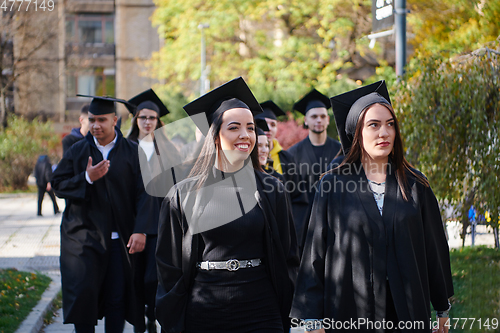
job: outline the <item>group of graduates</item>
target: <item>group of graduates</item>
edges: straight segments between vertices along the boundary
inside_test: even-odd
[[[426,178],[406,161],[397,121],[384,80],[331,98],[314,89],[293,105],[304,116],[304,125],[309,131],[309,136],[285,151],[276,139],[278,118],[285,113],[272,101],[258,102],[241,76],[226,83],[184,106],[184,110],[197,126],[197,140],[179,150],[165,135],[160,118],[169,112],[151,88],[127,101],[109,97],[93,97],[86,113],[80,117],[81,129],[67,136],[63,157],[53,174],[51,183],[56,195],[67,200],[61,226],[61,266],[64,322],[74,324],[76,333],[93,332],[98,319],[105,317],[105,332],[123,332],[125,321],[131,322],[137,332],[156,332],[156,319],[164,332],[288,332],[291,326],[301,326],[312,332],[330,331],[332,320],[342,323],[357,321],[358,325],[337,327],[337,331],[386,332],[431,332],[431,303],[437,314],[439,332],[448,332],[445,324],[453,291],[448,248],[437,201]],[[133,115],[131,129],[125,139],[117,126],[115,102],[123,103]],[[327,136],[330,106],[333,110],[341,143]],[[421,323],[418,328],[398,323]],[[377,325],[389,321],[394,325]]]

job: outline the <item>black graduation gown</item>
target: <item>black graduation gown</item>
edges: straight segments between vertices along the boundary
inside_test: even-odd
[[[314,152],[312,144],[308,136],[287,150],[295,159],[296,163],[294,171],[290,170],[287,173],[294,173],[298,175],[297,186],[298,190],[302,193],[307,193],[307,198],[308,205],[298,205],[294,207],[294,217],[299,244],[303,244],[303,232],[305,223],[309,220],[309,213],[314,197],[314,185],[319,179],[322,173],[327,172],[329,164],[337,154],[341,147],[339,142],[329,137],[327,137],[320,160],[320,166],[315,165],[318,160]]]
[[[156,300],[156,309],[157,319],[165,333],[178,333],[184,329],[185,315],[186,306],[195,275],[196,263],[202,250],[199,234],[192,235],[189,231],[187,222],[182,203],[202,197],[203,193],[195,192],[196,178],[189,178],[175,186],[164,200],[160,214],[158,242],[156,255],[159,281]],[[255,197],[266,218],[265,238],[266,267],[278,297],[282,317],[285,325],[289,326],[288,317],[295,278],[298,265],[298,251],[288,195],[284,191],[283,185],[275,178],[265,173],[255,171],[257,190]],[[190,192],[192,197],[183,194]],[[204,206],[198,209],[203,210]]]
[[[84,138],[79,131],[80,130],[78,127],[78,132],[76,132],[72,131],[71,133],[67,135],[62,139],[63,155],[66,153],[73,144],[83,139]]]
[[[276,178],[282,182],[283,184],[285,181],[285,179],[283,175],[279,173],[275,170],[271,168],[264,168],[263,166],[263,170],[270,175]]]
[[[171,188],[183,175],[183,171],[179,172],[179,168],[173,169],[167,166],[181,161],[179,153],[176,147],[159,130],[155,134],[154,146],[155,150],[149,161],[143,149],[139,147],[139,157],[141,168],[141,173],[147,194],[147,200],[149,219],[148,227],[145,232],[147,235],[147,241],[146,246],[143,252],[137,254],[135,272],[135,285],[137,292],[137,304],[140,309],[144,309],[145,305],[148,305],[148,309],[147,314],[149,320],[153,319],[154,309],[150,309],[149,306],[154,307],[154,299],[156,291],[157,281],[157,275],[155,254],[157,241],[159,213],[162,201]],[[144,333],[147,329],[143,318],[135,327],[136,331]]]
[[[117,139],[114,147],[109,153],[110,168],[105,176],[91,184],[86,181],[85,173],[89,155],[94,165],[103,160],[102,154],[96,147],[93,136],[89,133],[84,139],[74,144],[64,156],[53,175],[52,184],[57,196],[67,199],[66,209],[63,214],[61,226],[61,255],[60,259],[63,296],[63,307],[64,323],[97,324],[97,320],[103,317],[102,287],[109,259],[108,251],[111,241],[111,231],[118,231],[124,260],[126,287],[125,303],[126,307],[126,320],[135,325],[139,314],[135,301],[136,297],[133,286],[133,263],[134,255],[129,255],[126,245],[132,233],[145,233],[148,227],[146,197],[139,168],[138,145],[122,137],[120,130],[116,129]]]
[[[285,188],[290,195],[295,225],[303,225],[306,221],[303,211],[307,210],[308,204],[308,197],[306,191],[300,191],[298,186],[300,178],[296,168],[297,163],[294,157],[290,152],[283,150],[278,152],[279,162],[281,165],[285,182]],[[297,234],[301,235],[301,230],[297,230]],[[304,221],[297,221],[301,219]],[[300,238],[298,238],[299,242]]]
[[[394,175],[388,173],[382,217],[379,212],[373,194],[369,191],[366,177],[360,163],[353,165],[362,171],[356,173],[327,173],[320,182],[320,191],[315,197],[295,292],[291,316],[297,318],[329,318],[339,321],[361,318],[373,321],[382,321],[386,313],[386,291],[389,284],[398,319],[402,321],[423,321],[425,329],[413,329],[405,332],[430,332],[430,302],[438,310],[447,310],[448,298],[453,295],[453,290],[448,247],[437,201],[431,189],[419,183],[413,175],[407,173],[410,192],[409,201],[404,201]],[[362,332],[383,332],[383,330],[369,330],[364,327],[355,327]]]
[[[154,145],[155,150],[149,161],[143,149],[139,147],[139,158],[141,170],[141,174],[146,192],[149,196],[149,207],[148,211],[150,215],[149,220],[148,229],[145,233],[149,235],[157,235],[158,231],[158,221],[161,204],[164,198],[169,192],[171,187],[183,179],[184,173],[183,165],[179,165],[182,161],[180,155],[176,147],[162,134],[157,132],[155,136]],[[177,165],[173,169],[171,165]]]

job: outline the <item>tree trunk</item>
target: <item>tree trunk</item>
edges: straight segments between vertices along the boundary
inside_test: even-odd
[[[0,123],[4,129],[5,127],[6,129],[7,125],[6,108],[4,90],[2,89],[0,89]]]
[[[493,229],[493,232],[495,244],[495,248],[499,249],[500,248],[499,231],[498,225],[497,227]]]
[[[474,201],[475,191],[473,190],[468,192],[463,202],[461,210],[462,232],[461,236],[462,238],[462,247],[466,246],[465,245],[466,236],[467,232],[467,229],[470,224],[469,217],[469,210],[471,207]]]

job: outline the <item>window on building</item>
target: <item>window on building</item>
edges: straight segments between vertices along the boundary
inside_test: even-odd
[[[95,44],[99,43],[114,44],[114,19],[113,15],[85,14],[80,14],[78,15],[68,15],[66,18],[66,41],[72,43],[86,43]]]
[[[67,81],[68,96],[73,97],[78,94],[100,96],[115,96],[115,72],[114,68],[94,68],[94,69],[75,72],[68,74]]]

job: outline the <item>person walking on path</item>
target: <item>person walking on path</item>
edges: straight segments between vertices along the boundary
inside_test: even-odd
[[[117,120],[114,102],[128,103],[126,101],[107,97],[94,97],[89,108],[89,132],[84,139],[76,143],[67,151],[54,173],[52,181],[52,185],[57,196],[68,199],[61,223],[61,254],[60,258],[61,270],[64,323],[74,323],[76,333],[93,333],[98,319],[105,317],[105,329],[107,333],[123,332],[125,320],[135,325],[143,314],[137,306],[133,277],[135,254],[144,250],[148,225],[148,203],[141,176],[138,153],[138,145],[124,138],[116,126]]]
[[[164,123],[159,119],[169,113],[167,108],[152,89],[148,89],[127,101],[136,107],[127,107],[133,115],[132,123],[128,139],[134,142],[138,143],[142,177],[144,182],[150,203],[150,228],[146,231],[147,237],[145,250],[137,255],[136,276],[136,284],[138,292],[138,305],[143,311],[148,320],[146,325],[143,319],[135,328],[134,332],[143,332],[156,333],[155,300],[157,284],[158,285],[155,253],[157,241],[159,212],[163,199],[171,187],[175,184],[175,180],[180,180],[180,174],[175,177],[175,173],[170,166],[180,162],[180,156],[176,148],[170,141],[163,132]],[[151,175],[158,175],[156,178]]]
[[[426,177],[406,161],[399,127],[384,80],[331,98],[332,104],[345,158],[340,165],[323,176],[315,196],[291,313],[294,318],[315,319],[307,328],[316,333],[331,331],[341,323],[344,331],[384,333],[391,332],[431,332],[431,302],[437,313],[440,333],[449,331],[445,325],[450,307],[449,299],[454,293],[450,264],[449,250],[438,204]]]
[[[288,332],[290,327],[289,312],[298,259],[298,254],[289,198],[281,182],[274,177],[261,171],[257,155],[254,114],[263,111],[241,76],[217,88],[183,107],[190,116],[204,113],[211,127],[204,133],[206,137],[202,151],[189,177],[174,186],[164,200],[160,214],[157,249],[156,253],[159,283],[156,300],[156,314],[164,332],[172,333],[241,332]]]
[[[41,155],[38,159],[35,166],[34,171],[34,176],[36,179],[36,183],[38,190],[38,198],[37,215],[42,217],[42,204],[44,197],[46,191],[49,195],[53,204],[54,214],[58,214],[60,211],[55,197],[54,192],[51,187],[50,180],[52,176],[52,166],[49,157],[46,155]]]

